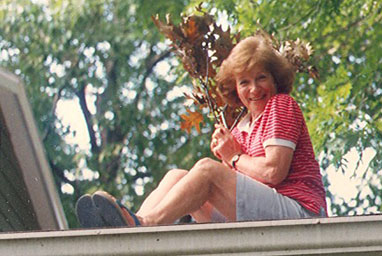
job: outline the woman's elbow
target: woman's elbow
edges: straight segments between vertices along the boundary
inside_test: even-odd
[[[285,179],[287,175],[287,171],[277,167],[272,167],[268,170],[267,179],[267,183],[271,184],[272,186],[276,186],[283,182]]]

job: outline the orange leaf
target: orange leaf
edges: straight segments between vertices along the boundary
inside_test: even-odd
[[[192,42],[199,36],[198,31],[197,25],[195,19],[189,18],[186,23],[184,27],[185,36],[188,38],[190,38],[190,42]]]
[[[181,129],[183,130],[187,130],[188,133],[190,133],[193,126],[195,126],[195,127],[199,134],[201,133],[200,128],[200,123],[204,122],[203,121],[203,115],[198,112],[194,112],[187,109],[187,111],[189,115],[185,114],[183,114],[180,116],[184,121],[181,122]]]

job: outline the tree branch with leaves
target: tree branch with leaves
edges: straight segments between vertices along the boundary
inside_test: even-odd
[[[166,15],[166,23],[160,21],[159,16],[151,17],[161,33],[165,35],[171,42],[171,48],[180,59],[185,70],[193,80],[193,90],[191,94],[185,94],[186,100],[187,114],[181,115],[182,120],[181,128],[189,133],[194,126],[200,134],[200,125],[203,121],[202,109],[208,108],[210,117],[214,119],[215,123],[219,123],[228,128],[233,129],[245,112],[245,108],[230,104],[219,94],[217,82],[214,79],[221,64],[228,56],[233,48],[240,40],[240,33],[232,34],[229,26],[225,32],[216,22],[213,16],[202,10],[202,3],[196,7],[197,14],[182,17],[180,24],[176,25],[172,22],[170,15]],[[262,29],[258,29],[256,33],[262,36],[265,41],[279,54],[285,57],[289,62],[296,72],[307,72],[312,78],[318,78],[318,72],[316,68],[308,63],[313,51],[309,43],[306,43],[299,39],[280,42],[274,35],[270,35]],[[191,110],[192,106],[198,106],[200,110]]]

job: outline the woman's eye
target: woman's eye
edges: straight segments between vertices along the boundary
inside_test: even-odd
[[[263,80],[267,78],[266,77],[265,75],[261,75],[260,76],[259,75],[257,79],[259,80]]]

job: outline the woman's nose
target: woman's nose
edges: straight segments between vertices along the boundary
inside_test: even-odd
[[[260,87],[256,84],[257,83],[253,81],[251,84],[250,89],[251,92],[254,92],[258,90],[259,88]]]

